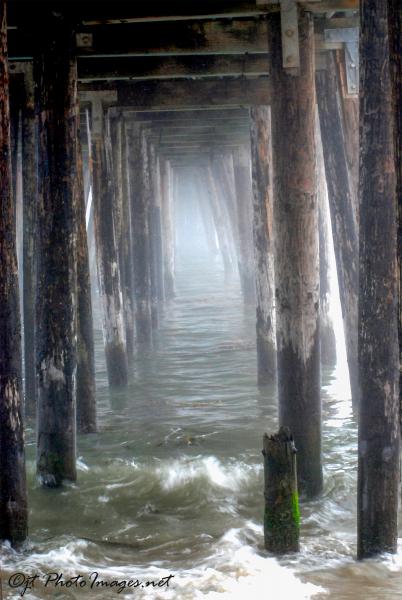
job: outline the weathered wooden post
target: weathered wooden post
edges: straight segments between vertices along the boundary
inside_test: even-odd
[[[168,301],[174,297],[174,233],[173,210],[172,205],[173,201],[172,188],[172,174],[169,162],[164,158],[160,160],[161,195],[162,240],[163,244],[163,259],[164,287],[165,299]]]
[[[92,433],[97,431],[94,347],[91,289],[88,248],[86,228],[86,212],[84,192],[82,153],[80,137],[78,134],[77,141],[77,174],[76,183],[77,221],[77,349],[77,386],[76,390],[77,402],[77,428],[80,433]]]
[[[241,280],[239,257],[240,250],[239,246],[238,223],[238,219],[235,198],[233,171],[229,173],[229,166],[228,162],[232,156],[218,152],[212,156],[211,164],[219,205],[219,210],[225,227],[228,244],[232,259],[232,266],[236,265]]]
[[[131,365],[134,355],[135,322],[134,315],[134,294],[133,267],[131,217],[128,168],[128,152],[125,120],[121,117],[122,153],[122,194],[123,208],[122,231],[122,257],[124,272],[124,284],[123,299],[125,316],[127,355]]]
[[[21,339],[19,305],[18,272],[17,266],[15,222],[12,193],[11,151],[9,104],[9,88],[7,46],[7,21],[5,0],[0,0],[0,7],[0,178],[1,182],[0,191],[0,329],[0,436],[1,443],[0,462],[0,540],[9,540],[14,544],[26,539],[28,518],[25,471],[24,439],[22,415]]]
[[[320,348],[321,364],[328,367],[335,367],[336,363],[336,339],[332,319],[330,313],[330,294],[331,290],[330,285],[329,259],[330,245],[330,220],[327,187],[326,183],[325,170],[318,113],[316,110],[316,137],[317,159],[317,183],[319,210],[319,253],[320,275]]]
[[[275,291],[274,256],[273,219],[272,157],[270,138],[271,128],[270,107],[260,106],[251,108],[250,113],[250,127],[252,170],[253,204],[253,234],[256,286],[256,329],[258,372],[258,381],[260,385],[274,383],[276,379],[276,352],[274,303]]]
[[[151,289],[149,227],[148,212],[147,175],[146,171],[147,167],[146,144],[145,138],[139,127],[135,124],[127,128],[129,176],[132,228],[135,313],[136,343],[142,345],[150,345],[152,341]]]
[[[77,64],[74,55],[74,33],[63,17],[50,17],[40,35],[41,49],[34,61],[34,78],[36,86],[36,110],[38,122],[38,183],[39,189],[37,253],[36,330],[36,358],[38,385],[37,460],[37,473],[42,484],[46,486],[60,486],[64,480],[76,480],[76,374],[77,258],[76,234],[77,228],[76,187],[77,173],[76,149],[77,139]]]
[[[389,4],[389,23],[391,74],[393,93],[393,107],[395,122],[395,131],[394,131],[395,143],[398,210],[399,223],[398,234],[399,285],[399,345],[400,367],[400,387],[399,391],[400,403],[401,427],[402,427],[402,113],[401,109],[402,103],[402,40],[401,36],[402,26],[402,9],[399,0],[391,0]]]
[[[36,415],[37,403],[35,356],[35,259],[36,233],[37,190],[36,171],[37,164],[34,99],[34,91],[32,65],[26,65],[24,71],[25,95],[21,118],[21,139],[23,194],[23,312],[24,334],[24,366],[25,396],[25,414],[31,417]]]
[[[299,9],[300,68],[295,72],[283,69],[279,15],[268,16],[269,46],[271,50],[272,84],[275,91],[272,100],[273,164],[275,199],[275,266],[279,410],[280,425],[289,427],[293,434],[298,452],[298,479],[300,492],[312,497],[320,493],[322,489],[320,370],[319,335],[319,258],[318,235],[318,208],[316,182],[315,117],[315,90],[314,77],[315,63],[313,26],[312,15]]]
[[[17,184],[18,158],[20,139],[20,128],[21,114],[24,95],[24,78],[22,73],[16,72],[11,72],[9,75],[9,95],[10,117],[11,154],[12,176],[12,187],[14,199],[14,210],[16,210],[17,204]]]
[[[345,335],[348,364],[353,402],[357,406],[359,399],[358,376],[357,335],[359,278],[358,257],[359,248],[358,233],[358,227],[353,202],[353,191],[346,151],[342,111],[340,100],[340,93],[334,56],[328,52],[328,70],[317,71],[316,77],[318,105],[331,218],[332,228]]]
[[[160,202],[158,186],[157,172],[158,172],[156,151],[153,144],[147,142],[147,166],[148,192],[149,196],[148,201],[148,218],[150,234],[150,258],[151,262],[150,266],[151,284],[151,310],[153,325],[154,328],[158,328],[160,316],[160,308],[163,301],[163,285],[162,262],[161,222],[160,217]]]
[[[225,221],[218,195],[216,184],[210,160],[206,170],[206,185],[211,211],[213,215],[215,228],[217,233],[218,241],[224,267],[224,271],[226,275],[233,273],[233,265],[231,255],[227,229],[225,225]],[[201,185],[205,185],[205,182],[201,182]]]
[[[243,297],[245,304],[254,304],[256,299],[255,266],[254,262],[253,241],[252,190],[250,160],[250,154],[246,146],[240,146],[233,153],[233,172],[235,187],[235,197],[237,212],[237,217],[239,245],[239,272],[241,281]]]
[[[133,299],[133,276],[132,253],[131,218],[129,202],[128,184],[126,139],[123,119],[120,114],[110,111],[110,135],[112,160],[114,192],[113,213],[118,254],[123,301],[124,321],[128,362],[131,364],[134,356],[134,322]]]
[[[397,189],[395,141],[395,117],[392,96],[393,91],[390,63],[389,4],[378,0],[366,0],[361,6],[360,67],[360,148],[361,152],[360,173],[360,286],[359,309],[359,378],[361,389],[358,442],[358,558],[362,559],[384,552],[396,552],[398,531],[397,524],[399,491],[400,451],[398,307],[397,222]]]
[[[128,362],[126,348],[121,281],[112,205],[114,201],[114,193],[112,173],[111,156],[106,147],[106,135],[102,100],[98,97],[94,96],[92,104],[92,131],[88,134],[91,153],[89,162],[92,166],[93,212],[99,288],[102,305],[104,343],[108,377],[110,386],[125,386],[128,381]]]
[[[296,452],[294,441],[289,429],[282,426],[277,434],[270,436],[264,434],[263,441],[264,471],[264,492],[265,502],[264,525],[264,533],[265,549],[277,555],[299,551],[300,518],[297,481]]]
[[[155,150],[155,159],[152,167],[153,171],[154,185],[153,219],[155,232],[155,239],[154,239],[156,263],[155,268],[155,276],[157,284],[157,295],[159,305],[162,305],[165,299],[164,276],[163,234],[162,223],[162,195],[160,173],[160,157]]]
[[[215,226],[213,220],[211,209],[208,203],[206,194],[204,188],[200,186],[201,173],[196,171],[194,173],[195,186],[197,191],[198,202],[207,246],[210,257],[213,259],[219,254],[219,250],[217,242]]]

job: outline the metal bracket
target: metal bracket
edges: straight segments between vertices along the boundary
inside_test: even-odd
[[[328,29],[324,31],[325,40],[331,42],[344,42],[345,61],[348,93],[352,95],[358,94],[359,88],[359,32],[358,28],[343,28],[339,29]]]
[[[287,69],[297,69],[300,67],[299,44],[298,17],[298,7],[295,0],[280,0],[281,25],[282,47],[282,51],[283,67]]]
[[[117,102],[117,91],[95,91],[91,92],[79,92],[79,100],[83,103],[90,103],[92,108],[92,136],[101,136],[103,132],[103,116],[105,106],[113,104]]]

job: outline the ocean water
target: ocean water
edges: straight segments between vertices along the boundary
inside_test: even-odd
[[[4,598],[87,598],[102,599],[124,597],[174,600],[211,599],[295,600],[313,598],[382,600],[402,598],[402,553],[360,563],[356,561],[356,422],[352,412],[344,357],[335,368],[322,373],[324,475],[325,488],[321,498],[301,504],[301,553],[276,559],[267,555],[263,545],[263,492],[262,433],[277,430],[277,404],[274,388],[259,390],[256,385],[255,317],[253,307],[243,307],[238,278],[225,279],[220,264],[211,259],[183,254],[177,266],[176,299],[165,308],[152,350],[137,355],[127,390],[108,390],[100,329],[96,329],[96,366],[99,413],[99,433],[78,437],[78,481],[57,490],[39,488],[35,476],[35,435],[32,422],[27,424],[27,467],[29,488],[30,540],[18,552],[2,544],[2,593]],[[62,574],[56,586],[54,573]],[[30,585],[28,577],[39,575]]]

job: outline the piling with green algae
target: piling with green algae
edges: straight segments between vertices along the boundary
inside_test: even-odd
[[[289,428],[282,426],[277,434],[270,436],[264,433],[263,442],[264,470],[264,494],[265,498],[264,531],[265,549],[277,555],[299,551],[300,516],[297,483],[296,449]]]

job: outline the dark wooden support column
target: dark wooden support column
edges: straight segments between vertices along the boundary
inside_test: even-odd
[[[240,279],[242,288],[243,297],[246,304],[251,304],[255,303],[256,296],[255,271],[253,247],[253,227],[252,188],[250,164],[250,157],[246,147],[240,146],[233,154],[233,166],[235,189],[235,197],[237,212],[237,217],[239,245],[239,254],[238,259]]]
[[[335,367],[336,363],[336,339],[332,319],[330,315],[330,280],[329,263],[330,241],[330,219],[327,188],[326,180],[320,128],[319,123],[318,112],[316,112],[316,136],[317,158],[317,182],[319,213],[319,253],[320,275],[320,345],[321,365],[329,367]]]
[[[151,290],[150,260],[149,223],[148,217],[147,172],[147,161],[146,142],[144,136],[138,127],[127,128],[129,174],[133,255],[136,342],[140,345],[149,346],[152,342]]]
[[[340,295],[344,327],[349,372],[353,402],[357,406],[359,399],[358,375],[357,337],[359,273],[358,268],[358,254],[359,250],[358,231],[355,212],[353,205],[353,192],[347,158],[343,125],[342,108],[340,102],[340,92],[335,62],[335,58],[332,54],[328,54],[328,69],[324,71],[317,71],[316,77],[318,105],[331,219]]]
[[[37,255],[38,266],[36,300],[36,358],[38,385],[37,462],[37,473],[42,484],[50,487],[62,485],[63,480],[76,481],[76,374],[77,260],[76,232],[77,228],[76,187],[77,175],[76,147],[77,141],[77,68],[74,56],[74,33],[62,17],[50,18],[40,35],[42,47],[34,62],[34,77],[36,88],[36,107],[39,139],[38,150],[38,183],[39,189]]]
[[[272,161],[271,139],[271,119],[269,107],[260,106],[252,108],[250,112],[250,127],[252,170],[253,202],[253,234],[255,269],[256,285],[256,329],[258,372],[258,381],[260,385],[275,383],[277,365],[276,352],[274,299],[275,293],[273,217]]]
[[[398,212],[399,223],[398,234],[399,285],[399,345],[400,367],[400,382],[399,386],[401,425],[402,428],[402,113],[401,109],[402,103],[402,39],[401,35],[402,27],[402,7],[399,0],[391,0],[389,4],[389,18],[388,16],[391,55],[391,71],[393,94],[393,109],[395,121],[395,129],[394,133],[395,141],[396,165]]]
[[[118,387],[126,385],[128,381],[128,364],[124,324],[123,303],[113,209],[114,193],[110,147],[108,152],[106,145],[106,135],[103,110],[101,102],[98,98],[92,105],[92,130],[89,135],[91,152],[91,156],[89,162],[92,166],[93,212],[99,288],[102,306],[104,342],[109,385]]]
[[[0,4],[0,175],[1,182],[0,191],[1,212],[0,217],[0,406],[0,539],[10,541],[15,544],[24,540],[27,534],[27,520],[28,516],[25,471],[24,438],[22,419],[21,335],[20,326],[18,276],[16,249],[15,219],[12,192],[11,153],[9,101],[9,85],[7,55],[7,29],[6,2],[2,0]]]
[[[170,301],[174,296],[174,232],[173,211],[172,204],[173,200],[172,189],[172,175],[170,166],[168,160],[161,159],[160,163],[161,191],[161,207],[162,229],[163,255],[164,287],[165,300]]]
[[[18,158],[19,148],[21,111],[24,97],[24,78],[23,73],[14,73],[9,75],[9,95],[10,117],[11,154],[12,176],[12,188],[14,200],[14,208],[16,211],[17,201],[17,184]]]
[[[278,15],[271,15],[268,20],[272,65],[272,81],[275,92],[272,103],[273,161],[275,200],[275,265],[279,410],[280,425],[289,427],[293,433],[298,453],[298,478],[300,491],[311,498],[322,491],[320,369],[319,332],[319,263],[318,210],[316,178],[315,122],[314,43],[312,15],[299,11],[300,69],[296,72],[285,71],[282,66],[281,37]]]
[[[389,3],[378,0],[366,0],[361,9],[360,64],[360,146],[361,153],[360,172],[360,293],[359,316],[359,378],[361,389],[358,442],[358,558],[363,559],[385,552],[396,552],[398,532],[397,524],[400,470],[399,364],[398,328],[397,207],[397,185],[395,143],[395,120],[390,62],[390,42],[388,25]]]
[[[24,336],[24,365],[25,395],[25,415],[32,417],[36,415],[37,403],[37,388],[35,362],[35,270],[35,251],[37,230],[36,223],[37,201],[37,165],[35,119],[34,108],[34,92],[32,67],[28,66],[24,74],[24,89],[25,93],[21,116],[21,137],[23,205],[23,310]]]
[[[94,346],[91,289],[88,248],[86,226],[86,212],[84,190],[84,178],[80,135],[77,139],[77,187],[76,191],[77,213],[77,295],[78,299],[77,310],[77,385],[76,391],[77,401],[77,428],[80,433],[92,433],[97,431]]]

